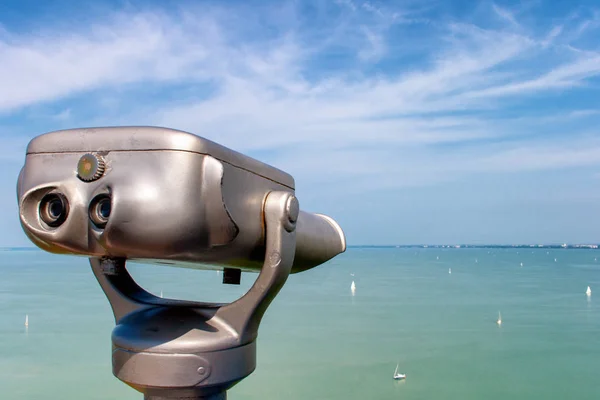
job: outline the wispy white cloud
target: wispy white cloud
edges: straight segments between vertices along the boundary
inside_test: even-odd
[[[305,162],[307,155],[301,150],[280,152],[272,161],[293,173],[298,182],[322,183],[329,187],[333,185],[332,191],[341,190],[346,194],[353,195],[376,190],[425,186],[442,183],[456,181],[457,177],[470,179],[505,174],[531,172],[542,172],[553,174],[566,168],[600,167],[600,139],[588,137],[576,140],[516,141],[489,144],[474,151],[468,148],[455,149],[401,146],[376,146],[368,148],[334,149],[311,148],[312,155],[310,163]]]
[[[43,35],[27,36],[4,35],[0,39],[0,81],[0,111],[8,111],[32,104],[59,99],[67,96],[102,87],[147,81],[175,81],[188,78],[212,78],[218,69],[219,59],[209,63],[210,46],[214,43],[210,21],[202,21],[201,15],[197,26],[190,26],[183,32],[171,18],[155,13],[142,13],[135,15],[115,15],[112,20],[93,26],[80,35],[68,35],[61,32],[49,32]],[[196,35],[204,39],[200,41],[190,40]]]
[[[546,47],[550,45],[554,42],[555,38],[559,37],[563,31],[563,26],[561,25],[557,25],[559,26],[554,26],[548,33],[545,38],[541,41],[543,47]]]
[[[382,35],[376,33],[366,26],[362,26],[361,29],[364,34],[367,41],[370,47],[362,49],[358,54],[361,60],[366,61],[372,61],[380,59],[384,54],[386,50],[386,46]]]
[[[578,25],[574,31],[576,38],[590,31],[597,30],[600,26],[600,9],[595,9],[591,11],[591,15],[587,18],[583,19]]]
[[[555,111],[535,114],[538,121],[521,126],[517,123],[528,116],[526,109],[508,116],[503,113],[533,96],[554,95],[560,91],[585,88],[600,74],[600,56],[595,49],[570,44],[568,32],[586,33],[581,19],[562,21],[540,30],[519,22],[519,14],[492,3],[487,12],[505,22],[500,29],[440,17],[432,27],[430,14],[413,9],[391,9],[369,2],[338,1],[323,8],[319,25],[308,20],[291,4],[269,17],[270,29],[264,29],[261,10],[224,11],[218,8],[162,10],[120,13],[68,35],[49,29],[40,36],[0,33],[0,112],[7,116],[31,106],[61,101],[66,103],[51,115],[74,124],[137,123],[164,125],[202,134],[241,151],[275,150],[286,155],[298,146],[310,149],[309,153],[320,157],[311,163],[312,167],[333,170],[339,176],[356,174],[354,160],[371,172],[368,180],[391,169],[398,173],[407,168],[418,172],[409,182],[434,182],[444,171],[463,176],[471,171],[501,172],[573,166],[572,157],[586,164],[595,163],[592,150],[577,148],[563,157],[564,148],[544,139],[519,148],[521,140],[529,140],[532,124],[544,131],[549,117],[557,121]],[[80,99],[94,90],[97,104],[113,104],[110,122],[102,115],[93,113],[84,120],[78,118],[79,106],[68,99]],[[563,110],[564,121],[595,116],[593,107],[578,104],[575,108]],[[162,84],[161,97],[145,102],[138,98],[139,87]],[[286,157],[285,166],[299,173],[307,164],[296,157]],[[208,83],[212,89],[196,94],[181,90],[180,86]],[[427,44],[421,52],[408,43],[420,34],[428,34]],[[416,61],[396,56],[405,39]],[[436,153],[436,146],[454,146],[450,156]],[[500,140],[508,141],[515,147],[507,150],[493,145]],[[530,149],[543,148],[544,162]],[[385,146],[391,155],[385,157],[375,145]],[[282,162],[282,158],[273,153],[270,159]],[[404,163],[396,154],[406,154]]]
[[[501,19],[516,27],[520,26],[512,12],[511,12],[507,9],[500,6],[494,3],[493,2],[492,7],[492,8],[495,14]]]

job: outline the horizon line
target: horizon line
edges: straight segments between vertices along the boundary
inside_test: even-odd
[[[445,248],[449,249],[466,248],[551,248],[574,249],[600,249],[600,243],[592,242],[587,243],[559,244],[558,243],[536,244],[527,244],[523,243],[517,244],[496,243],[478,244],[470,244],[466,243],[460,244],[429,244],[425,243],[419,244],[359,244],[347,245],[347,248]],[[25,251],[37,250],[44,251],[36,246],[0,246],[0,251],[13,250],[27,250]]]

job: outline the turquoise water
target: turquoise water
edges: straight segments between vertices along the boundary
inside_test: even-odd
[[[264,317],[259,334],[257,371],[230,391],[229,399],[478,399],[600,399],[597,377],[600,366],[600,260],[599,250],[498,249],[352,249],[325,265],[291,277]],[[141,395],[112,376],[110,362],[110,334],[114,324],[110,308],[91,272],[86,259],[53,255],[37,251],[0,251],[0,387],[2,399],[141,399]],[[218,273],[132,264],[131,271],[142,286],[157,294],[163,291],[164,296],[213,301],[231,301],[249,288],[255,275],[243,275],[241,286],[221,285]],[[407,379],[401,383],[390,378],[398,362]],[[590,299],[583,293],[589,284],[594,292]],[[500,328],[495,323],[500,310],[504,321]],[[357,285],[354,297],[349,288],[353,279]],[[25,314],[29,314],[29,328],[24,327]]]

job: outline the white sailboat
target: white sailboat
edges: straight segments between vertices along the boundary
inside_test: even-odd
[[[394,373],[393,378],[393,379],[397,380],[401,380],[406,379],[406,374],[404,374],[398,373],[398,369],[399,365],[398,363]]]
[[[590,286],[587,286],[586,294],[588,297],[591,296],[592,292]]]
[[[356,290],[356,286],[354,281],[352,281],[351,287],[351,291],[353,295],[354,294]]]
[[[452,272],[451,268],[450,267],[448,273],[451,274]]]
[[[501,326],[502,323],[501,314],[499,310],[498,318],[496,322],[498,326]]]
[[[25,321],[25,325],[27,328],[29,324],[28,321],[28,315],[26,315]]]

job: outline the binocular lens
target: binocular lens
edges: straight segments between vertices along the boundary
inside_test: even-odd
[[[107,195],[99,195],[91,202],[90,206],[89,215],[91,220],[97,227],[101,229],[105,227],[107,223],[111,213],[111,198]]]
[[[58,227],[65,221],[68,213],[68,204],[66,199],[63,195],[56,193],[51,193],[44,196],[40,202],[39,211],[40,219],[50,227]]]

